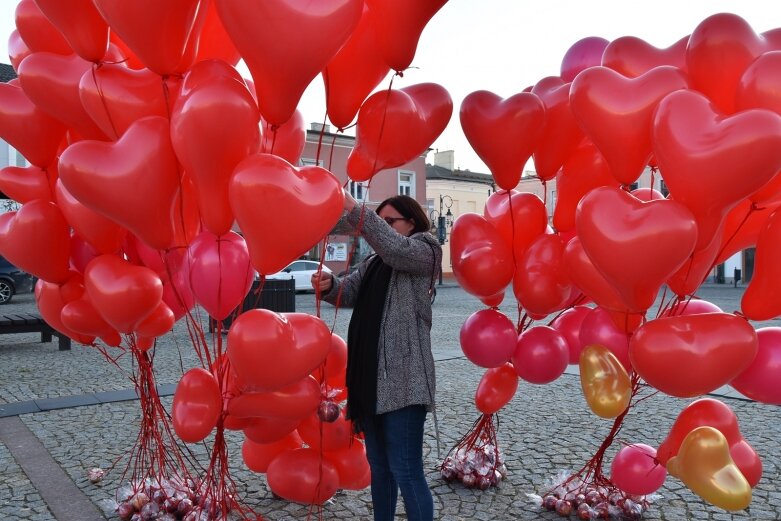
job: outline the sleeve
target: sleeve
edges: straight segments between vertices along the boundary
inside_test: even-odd
[[[418,275],[434,276],[439,267],[442,253],[440,244],[429,233],[418,233],[409,238],[398,233],[374,212],[366,209],[363,205],[357,206],[345,216],[353,228],[357,229],[383,261],[395,270],[407,272]]]
[[[359,265],[358,269],[344,277],[340,278],[332,274],[332,285],[329,291],[322,294],[322,299],[335,306],[338,298],[340,307],[352,308],[354,306],[362,280],[368,265],[367,261],[371,256]],[[340,288],[342,293],[340,298],[339,295]]]

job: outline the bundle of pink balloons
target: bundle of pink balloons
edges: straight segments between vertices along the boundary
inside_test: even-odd
[[[753,400],[781,405],[781,329],[754,329],[749,320],[764,321],[781,315],[781,210],[781,90],[781,28],[757,35],[740,16],[719,13],[702,21],[691,34],[663,50],[632,36],[609,41],[594,37],[576,42],[564,58],[560,77],[548,77],[508,99],[487,91],[471,92],[460,106],[460,121],[465,134],[501,189],[489,197],[482,214],[464,214],[453,224],[451,247],[454,272],[461,286],[489,306],[471,316],[461,328],[461,348],[472,362],[488,369],[475,397],[483,413],[494,412],[512,398],[518,382],[506,377],[508,364],[520,379],[536,384],[552,382],[571,364],[579,364],[584,395],[590,408],[600,417],[617,418],[630,404],[633,375],[662,392],[680,398],[695,398],[729,384]],[[722,443],[718,467],[708,467],[705,456],[681,459],[669,468],[706,500],[728,509],[744,509],[759,478],[760,459],[744,439],[740,455],[728,454],[733,443]],[[749,246],[756,246],[756,265],[738,311],[731,313],[693,297],[714,266]],[[679,452],[677,445],[659,461],[651,448],[626,448],[614,462],[615,482],[630,494],[651,492],[664,481],[638,461],[665,463]],[[523,168],[531,156],[541,183],[556,179],[556,198],[552,216],[538,195],[517,191]],[[713,490],[719,469],[737,465],[736,480],[716,494],[697,486],[695,474]],[[496,308],[510,286],[522,310],[516,324]],[[653,188],[630,189],[647,168],[670,189],[667,198]],[[665,285],[673,296],[652,309]],[[691,444],[705,446],[708,436],[692,434]],[[548,320],[547,324],[528,327],[532,320]],[[635,486],[643,478],[654,486]],[[654,453],[651,458],[636,456],[637,452]]]

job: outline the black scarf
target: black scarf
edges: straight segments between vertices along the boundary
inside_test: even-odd
[[[363,432],[363,423],[376,414],[377,375],[378,371],[378,347],[380,331],[386,297],[392,270],[378,255],[370,261],[360,286],[348,330],[348,357],[346,379],[348,393],[347,418],[352,420],[356,432]]]

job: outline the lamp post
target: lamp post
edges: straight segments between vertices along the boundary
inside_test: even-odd
[[[433,209],[430,213],[430,218],[432,226],[432,230],[439,241],[440,245],[444,245],[447,240],[447,228],[452,226],[453,222],[453,216],[451,209],[453,202],[451,196],[439,194],[439,211]],[[439,281],[439,285],[443,285],[443,271],[440,266]]]

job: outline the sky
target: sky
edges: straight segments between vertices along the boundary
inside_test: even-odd
[[[489,90],[504,98],[514,95],[545,77],[559,75],[562,58],[570,47],[580,39],[596,35],[611,41],[622,36],[635,36],[659,48],[667,47],[689,34],[709,15],[729,11],[742,17],[759,33],[781,26],[781,2],[774,0],[660,0],[642,2],[622,0],[539,0],[535,2],[524,0],[449,0],[428,24],[421,37],[412,69],[394,80],[394,89],[425,82],[436,82],[448,90],[454,102],[454,114],[446,130],[432,145],[433,150],[455,150],[455,167],[488,173],[487,169],[470,147],[460,127],[458,113],[462,99],[475,90]],[[298,105],[307,122],[322,121],[325,110],[325,97],[321,78],[317,76]],[[7,64],[7,40],[14,27],[15,0],[0,0],[0,55]],[[390,75],[377,89],[387,88]],[[247,69],[239,67],[245,77],[249,77]],[[428,162],[433,162],[433,155],[429,155]]]

